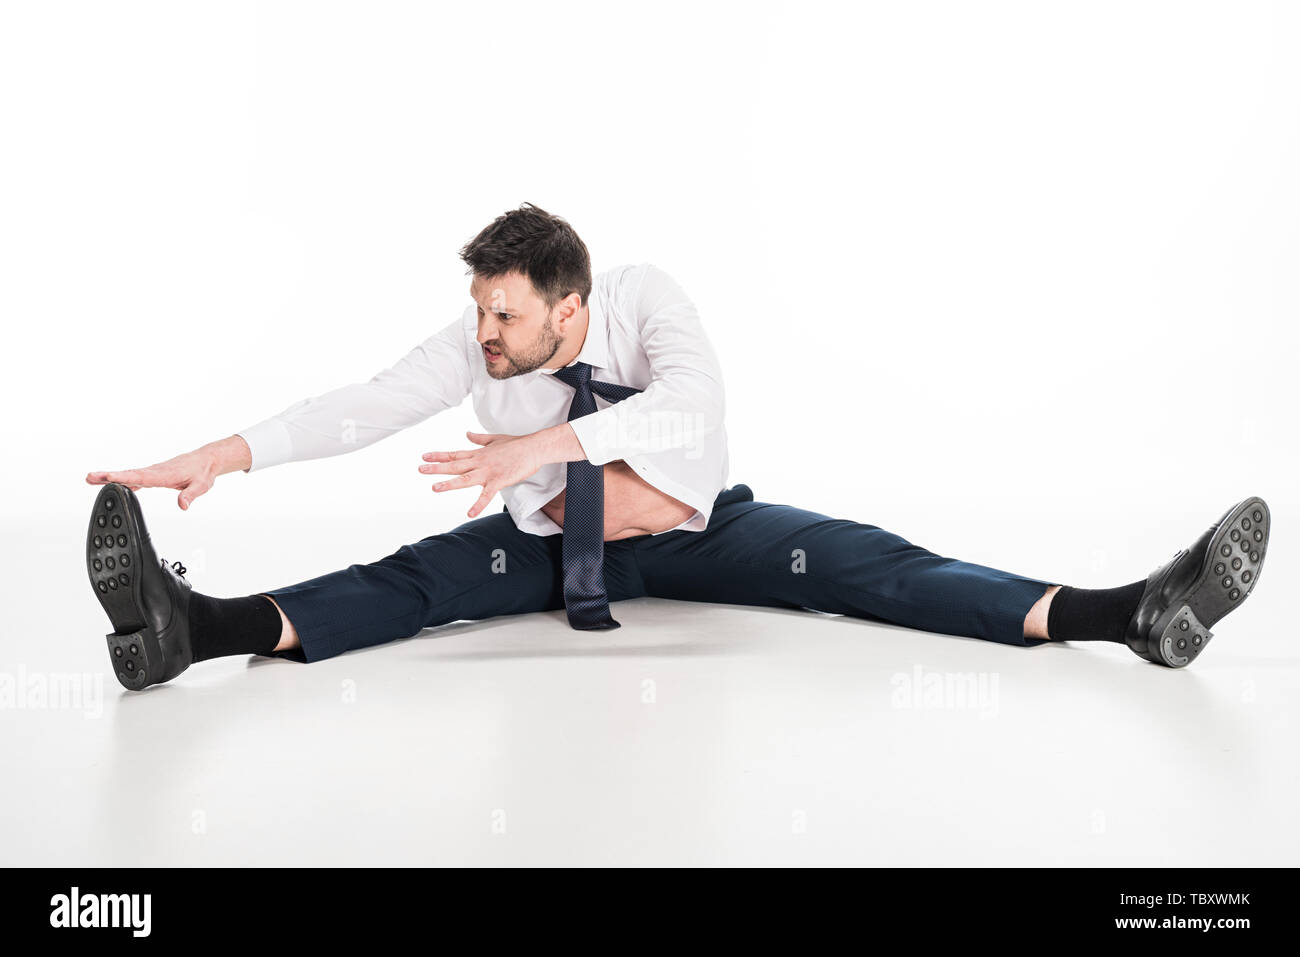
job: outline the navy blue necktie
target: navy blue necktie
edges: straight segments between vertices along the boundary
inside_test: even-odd
[[[565,603],[570,626],[582,630],[602,630],[620,627],[620,623],[611,617],[603,574],[604,508],[603,469],[587,460],[567,462],[567,477],[562,544],[562,558]],[[591,380],[591,365],[578,362],[555,370],[554,377],[576,389],[568,413],[568,421],[597,412],[595,394],[615,403],[638,393],[642,390]]]

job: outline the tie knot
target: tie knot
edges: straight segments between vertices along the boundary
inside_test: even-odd
[[[572,387],[577,388],[581,385],[589,383],[591,379],[592,367],[584,362],[577,362],[570,366],[563,367],[555,370],[554,376]]]

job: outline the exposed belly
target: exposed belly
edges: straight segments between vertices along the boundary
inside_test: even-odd
[[[674,528],[692,516],[696,509],[645,483],[626,462],[619,460],[602,465],[604,480],[604,495],[605,541],[661,532]],[[541,511],[562,528],[564,523],[565,492],[561,491],[556,497],[542,507]]]

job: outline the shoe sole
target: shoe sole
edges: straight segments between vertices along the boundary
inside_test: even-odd
[[[111,664],[120,683],[128,690],[139,690],[149,684],[151,675],[162,674],[164,657],[151,627],[146,623],[140,589],[142,566],[142,517],[134,497],[124,485],[110,484],[103,487],[95,500],[87,534],[87,568],[92,588],[115,630],[106,637]]]
[[[1221,522],[1211,541],[1198,576],[1180,599],[1173,602],[1152,626],[1148,636],[1148,651],[1158,660],[1171,667],[1185,667],[1203,651],[1213,636],[1210,630],[1219,620],[1241,605],[1257,584],[1267,550],[1271,528],[1271,515],[1264,499],[1253,497],[1238,503]]]

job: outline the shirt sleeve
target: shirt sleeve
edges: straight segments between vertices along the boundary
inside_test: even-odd
[[[633,302],[641,342],[651,369],[651,383],[640,393],[570,423],[590,463],[598,465],[631,456],[675,449],[699,449],[704,440],[722,425],[725,412],[724,386],[718,357],[706,335],[695,305],[676,281],[661,268],[645,262],[638,269],[642,275]]]
[[[332,456],[358,450],[459,404],[471,391],[471,375],[462,325],[459,320],[424,340],[393,365],[375,375],[367,382],[354,383],[314,397],[300,400],[276,415],[238,432],[251,448],[251,472],[284,463]]]

